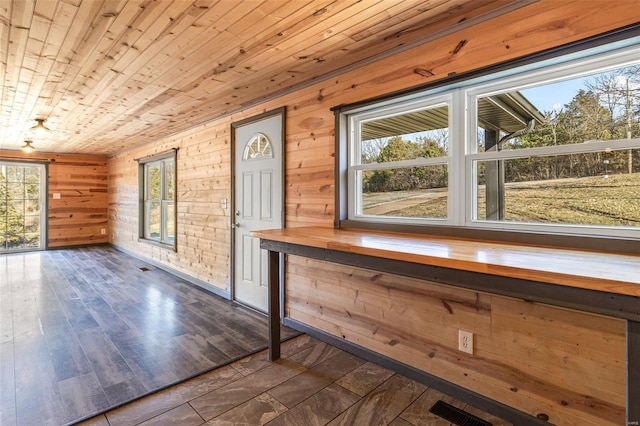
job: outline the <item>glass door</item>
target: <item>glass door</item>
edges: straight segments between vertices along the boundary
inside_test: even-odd
[[[35,164],[0,161],[0,253],[31,250],[45,249],[46,203],[46,167],[42,164]]]

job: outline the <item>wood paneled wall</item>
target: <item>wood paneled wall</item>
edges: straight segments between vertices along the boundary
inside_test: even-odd
[[[545,414],[553,425],[619,425],[624,423],[626,391],[626,358],[625,321],[441,285],[357,268],[352,268],[308,259],[289,257],[286,303],[286,315],[336,336],[420,369],[535,416]],[[474,356],[458,351],[458,329],[474,333]]]
[[[18,151],[0,151],[0,156],[18,161],[22,159],[34,159],[51,160],[48,164],[48,247],[52,248],[59,247],[103,243],[108,243],[108,239],[107,168],[107,157],[80,155],[62,155],[36,152],[28,155]],[[54,193],[61,194],[59,199],[52,198]],[[100,233],[103,228],[105,233]]]
[[[221,200],[230,198],[230,130],[228,121],[204,125],[190,133],[185,133],[157,144],[146,146],[109,159],[109,218],[112,230],[110,237],[113,244],[138,255],[161,263],[173,269],[189,275],[222,291],[229,292],[230,233],[229,228],[229,209],[222,209]],[[138,164],[135,159],[155,154],[172,148],[177,148],[177,220],[176,251],[138,241]]]
[[[221,290],[229,290],[230,246],[229,211],[220,208],[220,200],[231,198],[229,129],[232,122],[286,105],[286,226],[334,226],[334,117],[329,108],[393,92],[575,41],[639,21],[640,8],[629,8],[629,2],[607,2],[607,13],[602,13],[601,1],[540,1],[500,17],[291,93],[110,159],[109,216],[113,243],[211,284]],[[623,330],[619,321],[501,298],[458,291],[428,283],[410,283],[391,277],[387,286],[376,285],[377,274],[360,270],[352,280],[343,269],[331,264],[312,264],[294,257],[288,260],[287,312],[290,316],[341,337],[419,367],[532,414],[547,413],[556,424],[621,424],[624,408],[623,389],[625,385],[621,370]],[[132,159],[178,147],[178,222],[177,253],[137,241],[137,163]],[[477,348],[481,356],[467,357],[453,350],[458,334],[452,332],[459,324],[478,334]],[[407,294],[392,288],[397,283],[423,295],[411,305],[405,300]],[[317,282],[318,276],[339,277],[339,284],[328,280]],[[360,289],[371,299],[363,302],[354,295]],[[393,320],[399,315],[415,320],[412,324]],[[449,313],[442,301],[451,301],[453,313]],[[377,331],[371,324],[385,326]]]

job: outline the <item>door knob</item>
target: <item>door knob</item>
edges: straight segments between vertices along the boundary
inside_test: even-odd
[[[234,229],[239,228],[240,226],[240,224],[238,223],[232,223],[231,228]]]

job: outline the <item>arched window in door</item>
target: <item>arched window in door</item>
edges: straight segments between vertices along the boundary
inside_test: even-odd
[[[243,160],[249,160],[265,158],[273,158],[273,153],[271,143],[266,135],[262,133],[257,133],[249,139],[245,147],[243,155]]]

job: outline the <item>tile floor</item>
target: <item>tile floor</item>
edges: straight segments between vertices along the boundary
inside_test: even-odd
[[[490,422],[495,426],[502,426],[510,424],[412,380],[317,340],[307,335],[302,335],[282,344],[282,359],[276,362],[268,362],[266,350],[254,355],[85,421],[81,425],[115,426],[120,425],[267,425],[271,426],[282,425],[310,426],[315,425],[389,425],[395,426],[450,425],[447,421],[430,413],[429,408],[440,399]]]

